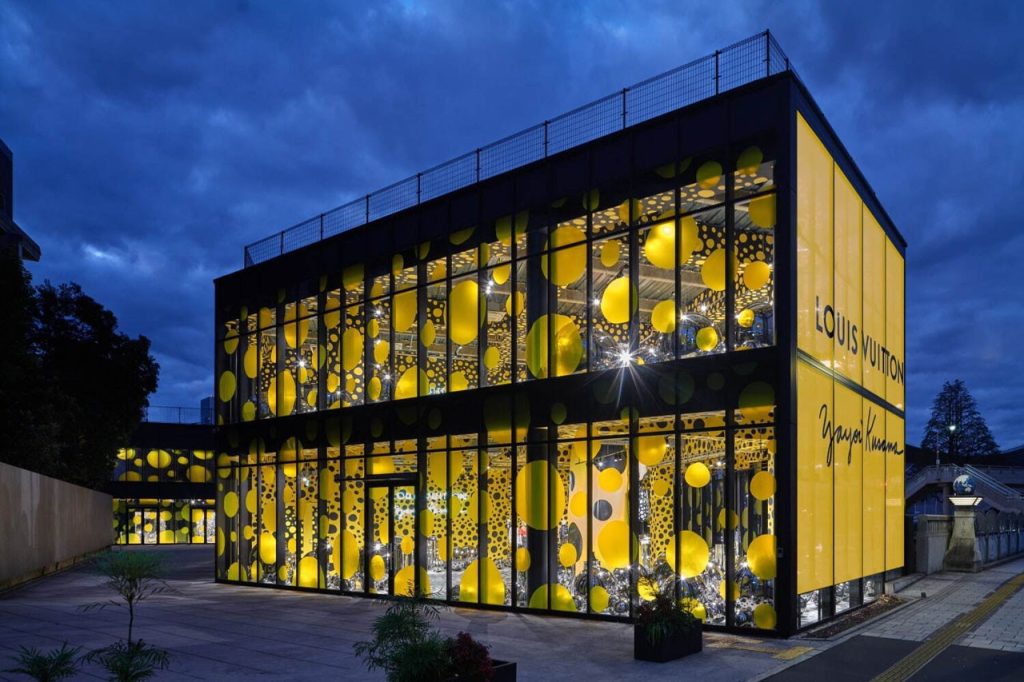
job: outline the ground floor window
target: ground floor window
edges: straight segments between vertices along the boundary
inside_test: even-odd
[[[214,500],[170,499],[114,499],[113,504],[115,538],[117,544],[204,544],[215,542],[215,521]]]
[[[774,410],[770,407],[641,417],[628,408],[615,420],[573,423],[552,415],[553,428],[514,429],[308,447],[298,438],[287,438],[271,449],[258,437],[243,452],[222,456],[218,476],[217,576],[229,581],[299,587],[368,595],[414,595],[459,604],[483,604],[535,611],[562,611],[601,617],[631,617],[640,602],[667,591],[707,624],[773,630],[776,626],[776,491]]]

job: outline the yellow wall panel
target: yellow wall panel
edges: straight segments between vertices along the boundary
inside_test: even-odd
[[[835,583],[845,582],[862,576],[862,532],[863,454],[864,432],[862,418],[862,397],[839,383],[834,384],[834,411],[826,425],[832,433],[834,480],[834,505]]]
[[[888,570],[902,567],[904,563],[904,477],[905,473],[904,454],[904,420],[890,412],[885,412],[886,434],[884,447],[886,464],[886,536],[885,568]]]
[[[885,569],[886,493],[886,458],[884,452],[876,451],[871,445],[878,438],[885,438],[886,421],[883,410],[869,401],[863,400],[863,422],[865,426],[865,441],[863,467],[862,517],[863,521],[863,576],[878,574]]]
[[[832,381],[828,376],[803,362],[797,362],[797,400],[798,406],[797,425],[797,591],[801,593],[833,585],[833,468],[827,463],[828,441],[822,437],[821,416],[822,410],[832,415]]]
[[[863,387],[880,397],[885,397],[885,382],[884,375],[878,368],[881,355],[881,347],[885,342],[885,294],[886,235],[866,206],[863,210],[863,310],[861,349],[863,364]]]
[[[831,317],[834,321],[834,368],[843,375],[859,384],[862,380],[861,372],[860,337],[862,313],[862,234],[861,225],[862,201],[844,174],[837,168],[834,173],[835,193],[834,247],[835,253],[834,284],[834,311]]]
[[[893,244],[886,242],[886,351],[885,355],[886,393],[886,401],[903,410],[905,381],[904,348],[904,260]]]
[[[833,253],[832,228],[833,181],[832,177],[833,163],[831,156],[803,118],[798,114],[797,125],[797,345],[828,366],[832,367],[832,340],[818,330],[821,325],[821,308],[832,300]]]

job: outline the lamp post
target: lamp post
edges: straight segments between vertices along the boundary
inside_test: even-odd
[[[949,454],[949,459],[950,463],[953,463],[955,452],[955,433],[957,428],[956,424],[948,424],[949,438],[948,444]]]

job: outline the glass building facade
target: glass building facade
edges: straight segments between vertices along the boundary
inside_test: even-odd
[[[833,261],[808,264],[804,251],[836,233],[836,218],[824,223],[824,198],[803,201],[822,180],[823,160],[804,161],[803,124],[829,156],[828,183],[844,168],[861,213],[872,218],[879,244],[902,258],[903,243],[797,79],[789,72],[768,77],[476,183],[221,278],[216,286],[217,504],[217,578],[222,581],[369,595],[418,596],[450,603],[628,619],[643,600],[667,591],[710,626],[786,633],[873,597],[886,570],[899,569],[887,514],[896,514],[890,458],[902,447],[902,406],[841,374],[835,351],[835,310],[828,358],[802,349],[803,337],[817,343],[799,270],[839,272]],[[881,491],[883,559],[880,565],[845,557],[824,567],[818,508],[850,505],[853,484]],[[861,439],[856,477],[831,465],[832,450],[848,447],[837,424],[822,445],[820,417],[808,406],[825,395],[833,406],[833,384],[856,395],[858,407],[891,421],[891,439],[875,427],[882,464],[880,479],[870,439]],[[901,336],[881,343],[902,360],[902,318],[887,323]]]
[[[115,468],[108,489],[113,497],[113,519],[116,544],[207,544],[215,542],[215,515],[214,482],[216,473],[212,427],[193,424],[143,422],[131,440],[131,446],[118,450]]]

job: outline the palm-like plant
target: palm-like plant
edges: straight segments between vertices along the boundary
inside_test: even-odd
[[[155,675],[157,670],[169,667],[170,657],[166,651],[148,645],[141,639],[134,642],[117,642],[110,646],[92,652],[85,657],[87,661],[100,663],[111,675],[110,680],[117,682],[137,682],[148,679]]]
[[[50,682],[73,678],[78,671],[79,666],[76,657],[81,647],[69,647],[66,642],[59,648],[45,653],[34,647],[21,646],[14,658],[17,662],[17,667],[7,669],[3,672],[17,673],[28,676],[35,680],[42,682]]]
[[[127,642],[130,646],[133,641],[133,630],[136,606],[141,602],[164,591],[168,587],[163,579],[163,564],[161,556],[151,552],[111,551],[97,559],[95,563],[95,570],[107,578],[107,585],[119,595],[120,600],[113,600],[87,605],[85,609],[101,609],[108,606],[127,607],[129,614],[128,635]]]

